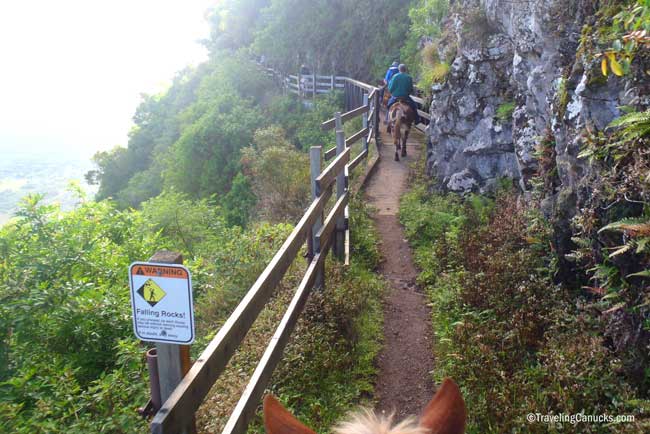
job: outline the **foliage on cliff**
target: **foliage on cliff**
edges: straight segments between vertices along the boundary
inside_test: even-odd
[[[603,332],[603,323],[595,313],[597,302],[593,296],[556,281],[557,258],[552,250],[552,229],[536,209],[527,205],[513,192],[503,191],[493,200],[472,196],[464,199],[430,193],[421,181],[402,201],[400,217],[409,238],[416,250],[416,261],[422,270],[419,279],[431,298],[433,328],[436,335],[437,379],[450,376],[460,384],[469,409],[470,432],[556,432],[560,426],[528,422],[525,416],[530,413],[552,414],[634,414],[636,422],[607,426],[611,432],[640,432],[650,426],[647,413],[650,408],[645,385],[630,373],[610,340]],[[563,424],[562,432],[600,432],[603,427],[597,424]]]

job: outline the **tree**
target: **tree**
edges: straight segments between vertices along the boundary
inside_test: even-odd
[[[242,164],[244,172],[248,174],[254,192],[258,199],[258,214],[272,222],[295,221],[302,215],[310,194],[309,171],[309,162],[306,154],[298,151],[292,146],[286,138],[283,130],[276,126],[256,131],[254,139],[254,146],[247,147],[242,153]]]

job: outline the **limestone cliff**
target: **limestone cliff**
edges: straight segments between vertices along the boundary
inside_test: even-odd
[[[522,189],[531,190],[531,178],[538,173],[539,163],[536,155],[542,142],[550,143],[558,180],[548,193],[546,204],[549,208],[557,202],[555,198],[575,200],[574,194],[579,187],[582,179],[591,172],[587,163],[577,158],[584,129],[601,131],[620,114],[618,107],[624,105],[648,106],[649,83],[641,71],[624,79],[611,75],[607,78],[602,76],[598,61],[581,46],[581,35],[585,26],[595,24],[598,2],[590,0],[542,0],[536,1],[490,0],[463,0],[451,3],[454,11],[448,19],[446,36],[438,47],[439,57],[451,63],[450,73],[444,83],[434,86],[431,107],[432,120],[429,130],[427,169],[429,174],[436,177],[444,189],[459,192],[490,190],[499,178],[506,177],[517,179]]]

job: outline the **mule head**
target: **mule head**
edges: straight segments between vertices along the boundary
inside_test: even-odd
[[[359,413],[353,417],[352,421],[341,424],[335,431],[340,434],[398,434],[402,433],[435,434],[464,434],[467,415],[465,405],[460,390],[454,381],[447,377],[443,382],[431,401],[426,406],[418,422],[412,424],[408,420],[392,427],[391,419],[378,417],[371,412]],[[264,400],[264,423],[267,434],[316,434],[299,421],[271,395],[267,395]]]

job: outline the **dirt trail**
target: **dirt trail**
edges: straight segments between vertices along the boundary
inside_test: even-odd
[[[368,203],[377,209],[374,220],[382,242],[381,250],[385,259],[379,270],[390,283],[391,288],[384,305],[384,348],[379,357],[379,373],[376,388],[377,410],[389,413],[395,411],[397,421],[408,415],[418,415],[432,396],[434,390],[431,375],[433,368],[432,335],[429,310],[426,306],[427,301],[416,284],[417,272],[412,261],[411,252],[397,217],[400,198],[407,188],[407,181],[410,164],[417,159],[423,142],[423,136],[413,129],[407,147],[408,155],[399,162],[394,161],[394,146],[389,136],[383,131],[382,138],[382,157],[365,190]]]

